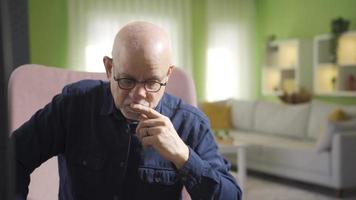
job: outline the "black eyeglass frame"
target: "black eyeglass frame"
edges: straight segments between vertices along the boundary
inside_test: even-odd
[[[160,88],[161,90],[162,86],[166,86],[168,81],[163,83],[155,80],[152,80],[138,81],[134,79],[130,78],[116,78],[114,75],[113,79],[117,82],[120,89],[126,90],[130,90],[134,88],[135,88],[138,83],[140,84],[144,84],[144,87],[147,92],[151,92],[154,93],[160,91]],[[122,87],[122,85],[120,85],[120,81],[122,80],[126,80],[133,81],[133,83],[132,87]],[[149,89],[147,86],[148,82],[149,83],[159,84],[159,88],[156,90]]]
[[[163,83],[156,80],[152,80],[138,81],[136,79],[130,78],[117,78],[114,74],[113,79],[118,83],[118,87],[121,89],[126,90],[131,90],[136,87],[137,84],[144,84],[144,87],[147,92],[155,93],[161,90],[162,86],[166,86],[168,82],[168,79],[167,81]],[[132,87],[127,88],[120,86],[120,80],[129,80],[134,81],[134,83]],[[152,90],[148,89],[146,84],[149,82],[153,82],[158,84],[161,86],[156,90]],[[114,67],[113,59],[108,57],[109,58],[111,62],[113,67]]]

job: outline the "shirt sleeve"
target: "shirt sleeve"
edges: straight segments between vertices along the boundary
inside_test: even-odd
[[[193,199],[235,199],[239,200],[242,199],[242,190],[236,182],[234,178],[229,172],[230,165],[218,154],[218,148],[210,131],[207,129],[200,143],[193,149],[189,146],[189,159],[179,170],[180,177],[187,190]]]
[[[14,131],[10,138],[14,144],[15,150],[16,183],[15,189],[16,199],[26,199],[28,192],[28,188],[30,180],[30,174],[45,161],[63,151],[64,147],[65,129],[63,125],[63,105],[65,102],[65,97],[62,95],[57,95],[52,100],[52,101],[43,108],[38,111],[26,122],[20,127]]]

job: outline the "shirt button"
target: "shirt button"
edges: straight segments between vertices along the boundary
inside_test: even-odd
[[[125,162],[120,162],[119,166],[122,167],[124,167],[125,166]]]
[[[154,180],[156,183],[160,183],[161,182],[161,178],[159,177],[155,177]]]
[[[84,166],[87,166],[87,161],[85,160],[83,160],[82,163]]]
[[[118,196],[115,195],[113,198],[113,200],[119,200]]]

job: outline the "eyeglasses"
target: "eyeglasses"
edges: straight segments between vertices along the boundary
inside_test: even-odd
[[[143,84],[144,84],[144,87],[147,92],[158,92],[161,88],[162,86],[166,86],[168,82],[162,83],[155,80],[138,81],[134,79],[130,78],[116,78],[114,75],[114,80],[117,81],[119,88],[126,90],[130,90],[134,88],[138,83]]]

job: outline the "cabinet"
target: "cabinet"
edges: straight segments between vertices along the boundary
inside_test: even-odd
[[[314,93],[317,95],[340,96],[356,96],[356,32],[348,32],[341,35],[336,53],[337,55],[337,59],[336,63],[331,62],[333,56],[332,55],[330,49],[332,36],[328,34],[317,36],[314,39]]]
[[[265,51],[265,60],[262,69],[262,93],[265,95],[280,95],[284,91],[288,93],[296,92],[302,87],[311,92],[312,86],[312,40],[288,39],[286,40],[278,40],[267,43]]]

